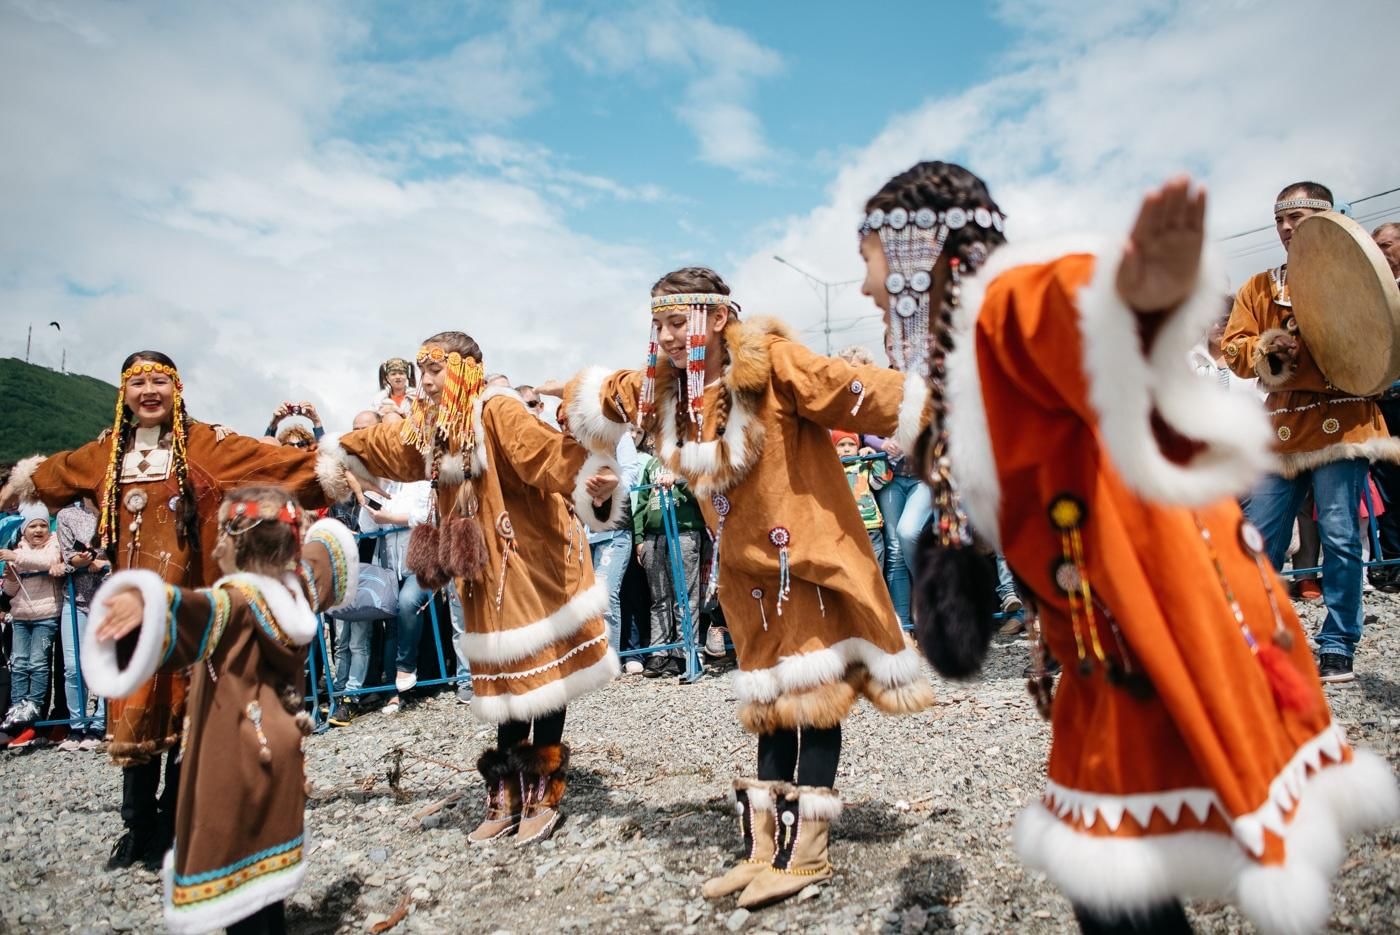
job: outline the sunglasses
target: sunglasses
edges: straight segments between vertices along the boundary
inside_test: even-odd
[[[543,407],[542,401],[538,400],[534,400],[526,403],[527,408],[534,409],[539,409]]]
[[[287,446],[303,449],[310,447],[311,443],[303,440],[299,440],[286,443]]]

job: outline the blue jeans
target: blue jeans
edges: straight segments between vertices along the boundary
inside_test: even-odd
[[[391,651],[386,638],[385,665],[386,684],[393,682],[393,672],[389,670],[389,658],[396,657],[397,672],[416,673],[424,612],[427,606],[433,599],[433,593],[422,588],[413,574],[402,580],[398,601],[397,653]]]
[[[46,701],[49,684],[49,655],[58,629],[58,618],[43,620],[23,621],[14,619],[11,666],[11,705],[30,700],[41,711]]]
[[[461,603],[460,595],[454,582],[447,590],[450,620],[453,633],[453,649],[458,663],[457,676],[464,678],[469,675],[469,663],[460,648],[460,642],[465,632],[464,612]]]
[[[72,601],[65,601],[63,627],[60,637],[63,653],[65,693],[70,719],[77,719],[89,716],[83,705],[85,699],[89,708],[95,708],[95,715],[89,723],[77,725],[80,730],[101,734],[105,729],[105,705],[88,690],[80,692],[79,687],[80,673],[79,654],[75,650],[86,628],[88,615],[87,611],[76,607]],[[74,631],[76,625],[77,637]]]
[[[875,494],[884,519],[884,575],[897,614],[902,626],[910,626],[912,622],[910,610],[911,580],[897,528],[911,493],[922,486],[917,478],[896,475]]]
[[[931,494],[928,486],[912,478],[916,485],[909,494],[897,524],[897,536],[899,540],[902,555],[911,579],[917,576],[917,545],[919,536],[932,515]]]
[[[1361,529],[1359,507],[1366,488],[1368,463],[1361,458],[1329,463],[1290,479],[1277,475],[1266,476],[1251,494],[1247,516],[1263,535],[1273,567],[1281,569],[1290,540],[1292,524],[1306,490],[1312,490],[1318,513],[1317,520],[1322,546],[1322,588],[1327,614],[1318,638],[1319,652],[1352,656],[1363,630]]]
[[[606,620],[609,643],[615,651],[622,651],[621,617],[621,591],[622,581],[631,559],[632,547],[632,535],[627,532],[618,532],[609,539],[596,542],[591,545],[592,559],[596,574],[605,581],[610,597]]]
[[[996,593],[999,600],[1004,602],[1007,598],[1018,595],[1013,575],[1005,559],[1001,553],[997,553],[995,557],[998,581],[996,588]]]
[[[363,687],[367,675],[370,658],[373,622],[335,620],[335,667],[334,686],[336,691],[355,691]]]
[[[877,565],[883,569],[884,565],[885,549],[885,535],[884,528],[866,529],[871,543]]]

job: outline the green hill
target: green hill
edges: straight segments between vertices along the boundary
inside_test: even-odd
[[[32,454],[48,454],[77,447],[95,439],[101,431],[111,425],[117,387],[88,376],[60,373],[13,358],[0,359],[0,398],[3,402],[3,417],[0,421],[0,463],[11,463]]]

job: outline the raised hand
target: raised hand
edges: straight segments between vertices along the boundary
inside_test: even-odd
[[[608,468],[602,468],[585,482],[585,488],[595,507],[601,507],[617,488],[619,481],[618,475]]]
[[[144,612],[144,601],[139,592],[133,589],[119,592],[103,602],[108,615],[96,632],[97,639],[103,641],[117,640],[136,630],[141,624]]]
[[[1139,313],[1167,312],[1179,305],[1195,288],[1204,240],[1204,217],[1206,197],[1203,187],[1193,190],[1189,177],[1180,176],[1146,195],[1120,260],[1115,285],[1122,302]]]

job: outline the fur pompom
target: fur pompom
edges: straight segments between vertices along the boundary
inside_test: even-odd
[[[486,546],[484,537],[477,519],[460,515],[452,515],[444,519],[439,536],[438,551],[439,564],[449,576],[476,582],[482,579],[486,563]]]
[[[450,574],[442,567],[440,559],[439,531],[435,526],[426,523],[413,527],[406,557],[406,564],[410,572],[414,574],[422,587],[430,591],[436,591],[450,581]]]
[[[1317,700],[1317,691],[1305,679],[1286,653],[1271,643],[1264,642],[1259,645],[1257,658],[1264,670],[1276,704],[1282,710],[1305,712],[1312,708]]]
[[[946,678],[963,679],[973,677],[980,669],[996,626],[995,569],[987,559],[972,548],[945,548],[938,544],[930,526],[921,533],[918,546],[918,577],[914,590],[915,631],[921,648],[937,672]]]

